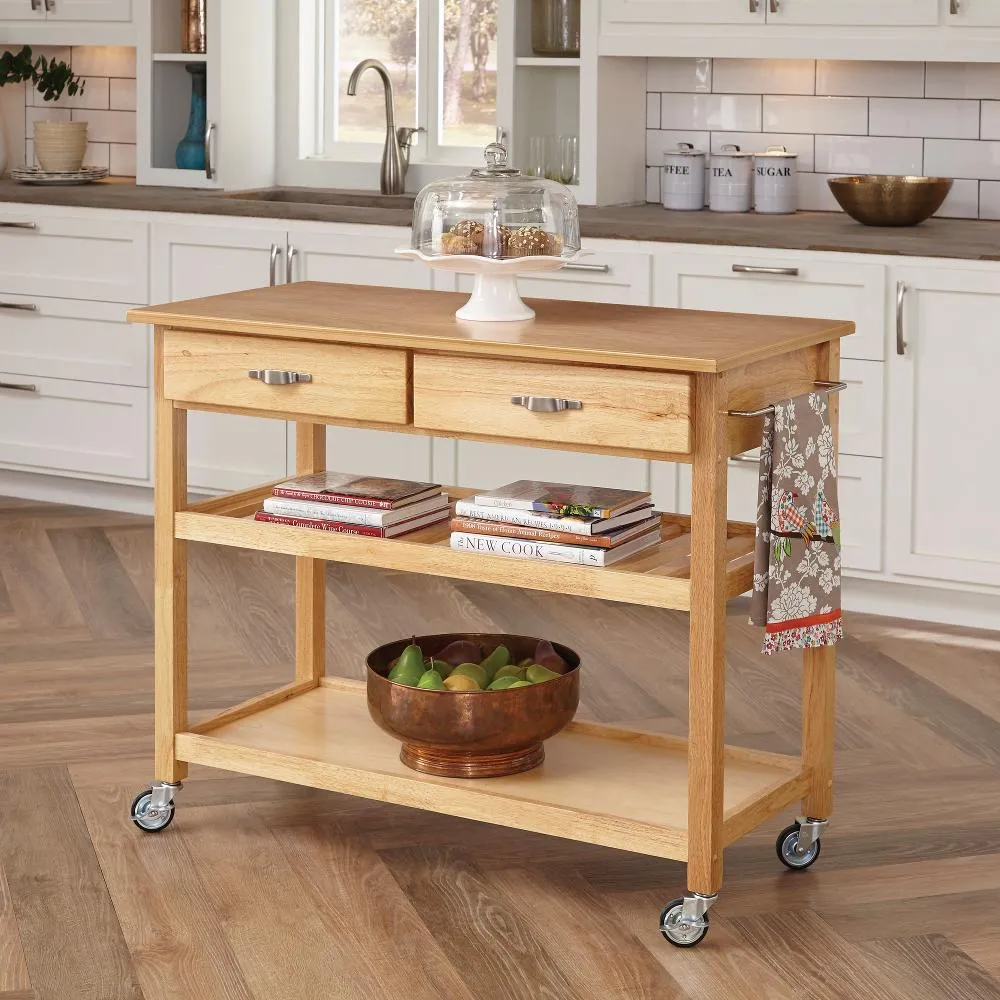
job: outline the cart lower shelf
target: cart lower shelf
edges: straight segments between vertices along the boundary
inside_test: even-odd
[[[682,739],[578,721],[546,743],[546,762],[531,772],[491,779],[448,779],[409,770],[399,759],[400,744],[377,728],[368,715],[364,683],[325,677],[319,686],[271,704],[249,714],[227,713],[231,721],[210,722],[175,737],[176,754],[181,760],[407,806],[680,861],[687,861],[687,742]],[[728,845],[801,797],[808,785],[808,775],[797,758],[727,746],[725,764],[724,841]]]

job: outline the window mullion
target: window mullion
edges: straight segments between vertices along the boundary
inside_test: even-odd
[[[423,138],[424,161],[436,161],[438,146],[438,31],[438,9],[441,0],[418,0],[418,88],[417,92],[418,124],[428,130]]]

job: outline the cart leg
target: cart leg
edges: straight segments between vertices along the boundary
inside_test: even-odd
[[[325,560],[296,557],[296,659],[295,680],[300,681],[317,681],[325,674]],[[296,472],[300,475],[324,471],[326,467],[326,425],[298,422],[296,426]]]
[[[727,426],[725,384],[724,376],[698,375],[695,386],[695,436],[693,458],[689,690],[688,891],[704,898],[713,898],[723,882],[723,831],[726,595],[725,578],[727,531]],[[693,902],[686,906],[692,912],[700,905]]]
[[[821,647],[803,650],[803,694],[802,755],[803,765],[810,771],[810,784],[802,805],[804,816],[810,819],[828,819],[832,811],[835,711],[835,672],[836,656],[835,647]]]
[[[156,450],[154,548],[155,566],[154,657],[155,679],[155,776],[157,781],[171,785],[181,782],[187,773],[187,764],[176,760],[174,735],[187,728],[188,588],[187,542],[175,538],[174,513],[187,506],[187,412],[163,397],[162,362],[162,330],[156,331]]]

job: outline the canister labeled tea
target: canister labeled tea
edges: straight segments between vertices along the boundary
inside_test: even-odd
[[[664,208],[685,211],[698,211],[705,207],[705,153],[697,150],[689,143],[678,143],[675,150],[665,152],[661,186],[661,201]]]
[[[798,204],[797,154],[789,153],[785,146],[771,146],[764,154],[757,154],[755,172],[755,208],[758,213],[771,214],[790,214],[796,212]]]
[[[749,212],[752,206],[754,163],[753,153],[741,151],[739,145],[728,144],[721,147],[721,151],[712,155],[710,160],[709,181],[709,206],[712,211],[723,212]]]

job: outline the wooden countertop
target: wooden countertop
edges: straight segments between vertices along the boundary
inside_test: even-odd
[[[529,299],[537,319],[524,323],[472,323],[456,319],[454,313],[468,298],[460,293],[307,282],[284,285],[130,310],[129,321],[186,330],[211,331],[488,356],[687,372],[720,372],[842,337],[854,332],[853,322]]]

